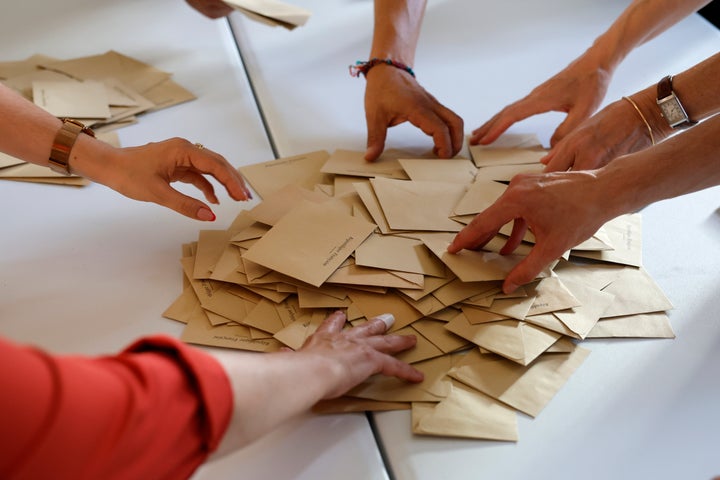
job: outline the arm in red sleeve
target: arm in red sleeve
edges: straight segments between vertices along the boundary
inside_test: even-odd
[[[227,375],[219,363],[207,354],[167,337],[154,337],[141,340],[116,356],[93,358],[73,356],[53,356],[36,349],[18,346],[0,338],[0,478],[105,478],[134,478],[173,479],[189,477],[217,446],[232,416],[232,395]]]

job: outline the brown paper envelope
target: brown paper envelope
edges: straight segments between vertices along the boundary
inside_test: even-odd
[[[495,355],[483,355],[476,351],[471,351],[449,372],[452,377],[510,406],[531,416],[536,417],[562,387],[589,354],[589,350],[577,346],[571,354],[556,353],[542,355],[529,366],[524,366]]]
[[[278,313],[276,306],[276,304],[268,300],[262,299],[256,305],[243,320],[243,324],[269,333],[274,334],[283,329],[284,325]]]
[[[490,180],[478,180],[468,187],[467,191],[454,207],[453,212],[454,215],[474,215],[483,211],[494,203],[507,189],[507,185]]]
[[[470,345],[468,341],[454,334],[445,328],[446,322],[441,321],[428,318],[424,318],[413,323],[412,326],[416,331],[432,343],[438,348],[445,353],[454,352]]]
[[[508,237],[504,235],[498,234],[489,241],[483,248],[483,250],[491,252],[499,253],[506,243],[508,239]],[[533,245],[522,241],[514,251],[513,254],[524,256],[528,255],[533,247]],[[526,234],[526,237],[530,238],[530,235]]]
[[[325,284],[384,287],[391,288],[414,289],[422,289],[422,285],[418,285],[415,281],[410,281],[386,270],[375,268],[358,266],[353,263],[340,267],[328,277]]]
[[[674,308],[672,304],[652,278],[644,269],[627,268],[622,270],[613,282],[603,289],[603,292],[614,295],[614,300],[603,314],[602,318],[670,310]]]
[[[391,330],[392,334],[403,335],[413,335],[416,337],[417,341],[416,345],[412,348],[395,355],[398,360],[412,364],[420,362],[445,355],[444,352],[423,336],[411,326],[406,327],[398,330]]]
[[[385,151],[375,162],[367,162],[364,158],[365,152],[338,149],[331,154],[320,170],[321,172],[329,174],[354,176],[359,177],[383,177],[401,179],[406,179],[408,178],[398,160],[399,153]]]
[[[373,411],[377,412],[382,411],[405,410],[410,409],[411,404],[406,402],[379,402],[371,400],[348,397],[343,397],[326,400],[322,400],[312,407],[312,412],[318,414],[327,414],[350,413]]]
[[[188,322],[180,337],[185,342],[202,345],[230,348],[260,352],[270,352],[277,351],[281,348],[282,344],[273,338],[267,339],[255,340],[247,335],[247,327],[240,325],[228,325],[212,326],[207,320],[200,317],[195,317]]]
[[[193,271],[193,278],[198,279],[206,279],[210,278],[215,265],[224,251],[229,241],[227,230],[200,230],[198,238],[198,242]]]
[[[528,296],[530,297],[508,298],[504,298],[494,299],[492,304],[487,309],[488,311],[519,320],[523,320],[527,316],[530,309],[536,300],[536,296]]]
[[[458,382],[453,382],[451,391],[445,399],[437,404],[416,402],[412,404],[412,430],[415,434],[508,441],[518,441],[517,422],[517,416],[514,410],[487,396]]]
[[[529,284],[528,286],[531,290],[530,295],[536,297],[527,315],[534,315],[569,309],[583,305],[583,301],[575,297],[571,290],[555,275],[544,278],[536,283]]]
[[[514,320],[505,320],[488,323],[473,325],[468,322],[464,315],[459,315],[446,325],[447,329],[459,336],[468,340],[477,345],[523,365],[528,365],[555,342],[562,335],[525,322]]]
[[[651,313],[624,316],[620,316],[599,320],[585,338],[675,338],[675,335],[670,324],[668,316],[665,312],[655,312]]]
[[[457,278],[442,286],[433,292],[432,295],[447,306],[452,306],[469,298],[490,291],[499,291],[501,282],[497,281],[473,282],[464,282]]]
[[[559,353],[572,353],[576,347],[576,345],[572,339],[568,337],[563,336],[550,347],[546,351],[544,354]]]
[[[192,288],[188,285],[176,299],[162,314],[163,317],[184,323],[188,323],[189,319],[190,318],[195,315],[204,315],[204,311],[201,306],[197,297]]]
[[[48,62],[56,61],[55,58],[40,54],[35,54],[23,60],[7,61],[0,61],[0,79],[4,80],[36,71],[41,64]]]
[[[436,159],[399,159],[399,163],[412,181],[436,181],[454,183],[465,185],[471,184],[474,180],[477,169],[471,160],[465,159],[447,159],[440,161]]]
[[[370,182],[369,181],[354,183],[353,186],[361,199],[366,209],[374,222],[383,234],[389,234],[395,232],[390,226],[384,214]]]
[[[487,180],[492,180],[500,182],[509,182],[515,175],[523,173],[542,173],[544,169],[544,164],[536,163],[534,164],[504,165],[490,166],[479,168],[476,177],[476,181]]]
[[[438,402],[447,396],[450,390],[451,379],[445,375],[459,360],[462,355],[446,355],[412,364],[415,368],[424,373],[424,380],[419,383],[411,383],[397,378],[380,375],[374,375],[364,382],[350,390],[346,395],[354,397],[383,401],[396,402]]]
[[[346,308],[352,303],[348,298],[338,299],[337,297],[323,294],[320,290],[313,290],[302,288],[298,288],[297,293],[299,304],[301,308],[332,308],[336,309],[341,308]]]
[[[567,325],[552,313],[546,313],[526,317],[525,321],[543,328],[547,330],[553,331],[566,336],[580,339],[579,335],[568,328]]]
[[[455,254],[447,253],[447,248],[452,241],[453,235],[449,235],[444,239],[433,237],[423,237],[423,242],[462,282],[475,282],[499,280],[504,280],[510,271],[526,257],[518,255],[502,255],[491,252],[468,250],[463,250]]]
[[[353,290],[347,293],[354,306],[367,318],[372,318],[385,313],[390,313],[394,315],[395,319],[395,323],[389,331],[395,332],[407,326],[420,319],[423,315],[402,299],[397,293],[389,292],[386,294],[379,294]]]
[[[561,260],[553,270],[563,282],[572,281],[586,285],[598,290],[602,290],[615,280],[625,268],[634,268],[621,265],[613,264],[591,263],[577,263]]]
[[[251,18],[259,17],[263,20],[271,25],[279,25],[289,29],[304,25],[312,14],[309,10],[277,0],[226,0],[230,6],[239,10],[247,15],[252,13]]]
[[[304,201],[287,214],[264,236],[243,255],[244,258],[281,273],[308,283],[317,287],[323,283],[357,247],[363,241],[371,234],[376,226],[361,219],[339,213],[334,207]]]
[[[273,338],[294,350],[300,349],[309,336],[313,334],[324,320],[326,316],[324,311],[313,311],[308,315],[301,317],[297,320],[274,334]]]
[[[57,117],[84,118],[82,119],[94,118],[103,119],[111,117],[107,90],[103,82],[88,80],[81,82],[64,80],[66,81],[34,81],[32,85],[34,103],[53,115]]]
[[[250,216],[260,223],[272,226],[276,224],[282,217],[304,200],[314,203],[323,203],[329,200],[327,196],[323,194],[317,193],[294,184],[288,184],[264,197],[262,202],[261,202],[249,211]]]
[[[612,240],[606,231],[604,226],[601,226],[599,230],[590,238],[572,248],[572,250],[601,251],[606,250],[614,250],[614,246],[612,244]]]
[[[279,303],[283,301],[290,296],[290,292],[281,292],[277,290],[275,284],[266,284],[261,286],[257,285],[241,285],[244,289],[253,293],[274,303]]]
[[[458,314],[462,311],[454,307],[446,307],[445,309],[435,313],[427,317],[429,318],[447,323],[453,319]]]
[[[243,270],[240,249],[231,243],[228,243],[215,264],[209,279],[220,281],[244,285],[248,285],[249,281]]]
[[[21,165],[27,163],[22,160],[16,158],[6,154],[0,151],[0,169],[17,165]]]
[[[355,192],[355,188],[354,183],[367,183],[369,186],[369,182],[366,177],[350,176],[340,175],[336,175],[333,179],[334,195],[340,196],[346,193]]]
[[[357,265],[422,274],[438,277],[445,276],[445,267],[424,245],[421,241],[402,237],[389,235],[373,234],[364,241],[355,251],[355,261]]]
[[[591,251],[572,251],[571,255],[576,257],[585,258],[639,267],[642,265],[641,219],[640,213],[631,214],[623,215],[607,222],[603,227],[607,233],[611,240],[611,244],[614,248],[613,250]]]
[[[458,232],[462,228],[461,224],[449,218],[453,213],[453,208],[464,194],[466,186],[447,182],[410,181],[382,178],[375,178],[370,180],[374,191],[390,227],[395,230],[410,230],[452,232]]]
[[[496,166],[511,165],[539,164],[540,160],[549,152],[541,147],[527,148],[501,148],[489,146],[477,145],[471,145],[469,149],[475,165],[480,168]]]
[[[263,237],[271,227],[269,225],[265,225],[254,221],[251,225],[237,231],[232,235],[231,240],[233,242],[245,242],[251,240],[256,240]]]
[[[603,291],[600,291],[588,286],[567,280],[565,284],[579,301],[582,304],[565,311],[558,311],[552,312],[554,316],[561,320],[563,324],[571,330],[576,338],[584,339],[593,328],[598,321],[611,306],[616,299],[613,295]]]
[[[109,51],[103,54],[58,61],[43,64],[43,68],[65,74],[79,80],[102,80],[112,76],[142,94],[147,96],[146,92],[170,79],[170,74],[133,58],[126,56],[114,51]]]
[[[463,304],[461,307],[462,313],[467,321],[472,325],[489,323],[501,320],[509,320],[510,318],[504,315],[492,312],[482,308],[478,308],[474,306]]]
[[[45,178],[47,177],[4,177],[0,175],[0,180],[44,184],[73,187],[83,187],[89,185],[89,181],[81,177]]]
[[[429,295],[433,292],[457,278],[448,270],[446,268],[443,276],[437,277],[429,276],[424,279],[424,284],[423,289],[407,289],[403,288],[398,290],[405,295],[414,300],[417,301]]]
[[[32,84],[37,81],[51,81],[55,82],[66,81],[78,81],[78,80],[62,73],[43,70],[34,70],[21,75],[16,76],[3,81],[3,84],[12,89],[15,90],[27,99],[33,102],[33,89]]]
[[[417,289],[424,289],[424,275],[420,273],[413,273],[391,270],[387,270],[387,272],[408,282],[417,287]]]
[[[476,152],[482,155],[483,152],[487,150],[500,149],[535,149],[542,148],[542,145],[537,135],[530,133],[504,133],[490,145],[475,145],[471,146],[470,153]]]
[[[414,300],[401,293],[400,297],[424,316],[428,316],[447,308],[444,304],[431,295],[427,295],[419,300]]]
[[[327,151],[322,150],[285,158],[263,162],[241,167],[238,169],[255,191],[263,198],[286,185],[295,184],[306,189],[311,190],[316,184],[327,183],[327,176],[319,171],[329,156]]]

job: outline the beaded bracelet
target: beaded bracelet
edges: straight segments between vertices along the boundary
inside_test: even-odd
[[[379,64],[386,64],[398,68],[407,72],[414,78],[415,74],[411,68],[403,63],[388,59],[373,58],[368,61],[357,61],[355,65],[350,65],[349,68],[351,77],[359,77],[361,73],[365,77],[370,69]]]

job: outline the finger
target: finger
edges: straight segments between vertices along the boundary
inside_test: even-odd
[[[570,133],[578,127],[589,115],[579,111],[577,106],[576,108],[570,111],[563,122],[561,122],[554,132],[550,140],[551,147],[553,147],[562,140]]]
[[[401,335],[392,334],[388,335],[378,335],[367,338],[363,340],[374,349],[380,352],[393,355],[413,347],[417,344],[417,339],[415,335]]]
[[[158,179],[156,183],[151,186],[151,196],[148,200],[153,201],[158,204],[164,206],[190,218],[203,221],[213,221],[217,218],[208,205],[198,200],[183,194],[173,188],[163,180]]]
[[[450,129],[442,119],[442,118],[433,112],[427,112],[420,115],[412,115],[408,117],[408,121],[420,129],[426,134],[432,137],[438,157],[443,158],[451,158],[453,150]]]
[[[527,230],[527,222],[522,218],[516,218],[513,223],[513,228],[511,234],[506,243],[500,250],[500,254],[505,255],[511,254],[519,246],[523,239]]]
[[[184,174],[179,180],[192,185],[199,189],[203,194],[207,201],[214,204],[218,204],[219,202],[214,192],[214,188],[210,182],[203,176],[195,172],[189,171]]]
[[[330,314],[320,325],[317,329],[315,333],[336,333],[341,331],[344,326],[346,322],[346,316],[343,311],[337,310]]]
[[[415,383],[423,382],[424,378],[424,374],[410,365],[395,358],[384,354],[378,373],[388,376],[396,377],[400,379]]]
[[[380,118],[376,115],[374,115],[372,120],[369,115],[366,116],[368,137],[367,135],[367,147],[365,156],[365,160],[369,162],[373,162],[379,158],[384,149],[386,138],[388,125],[386,121]]]
[[[462,148],[464,141],[464,123],[462,119],[452,111],[442,106],[439,115],[447,125],[449,129],[452,148],[451,156],[454,156],[458,154]]]
[[[190,154],[191,165],[202,173],[211,175],[223,185],[230,196],[236,200],[246,200],[252,197],[247,188],[241,175],[224,157],[208,149],[200,149],[192,144]]]
[[[534,280],[543,269],[559,256],[550,254],[537,244],[532,249],[529,255],[511,270],[503,284],[503,289],[504,293],[511,293],[519,286]]]
[[[475,249],[480,248],[493,238],[502,226],[515,218],[511,211],[505,208],[501,197],[495,203],[479,214],[464,228],[456,235],[448,248],[448,252],[455,253],[463,249]]]

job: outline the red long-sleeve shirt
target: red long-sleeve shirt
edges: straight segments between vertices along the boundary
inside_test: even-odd
[[[53,356],[34,348],[19,346],[0,338],[0,479],[141,479],[179,479],[189,477],[218,445],[232,416],[232,393],[224,370],[211,356],[168,337],[159,336],[140,340],[118,355],[94,358],[75,356]]]

